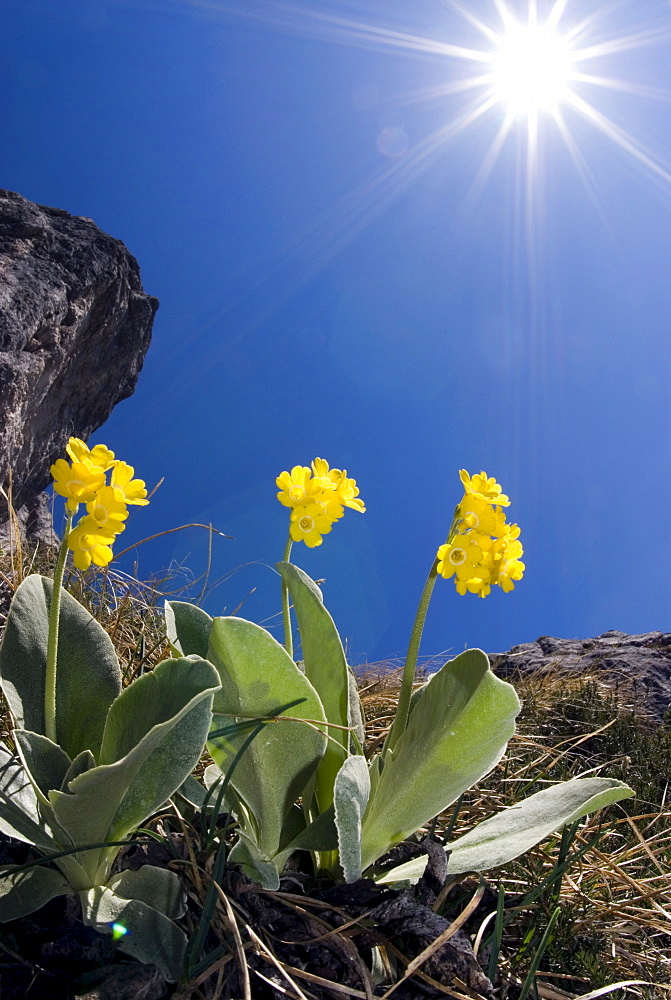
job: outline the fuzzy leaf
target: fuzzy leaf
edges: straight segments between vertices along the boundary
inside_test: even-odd
[[[388,751],[362,824],[362,862],[364,869],[373,863],[393,845],[403,840],[441,812],[492,769],[501,758],[514,729],[514,721],[521,705],[512,686],[498,678],[491,672],[486,654],[478,649],[466,651],[444,665],[429,681],[409,717],[407,728],[392,751]]]
[[[352,736],[358,740],[359,747],[350,746],[351,753],[356,753],[364,746],[366,737],[364,717],[356,678],[352,671],[348,666],[348,724],[352,730]],[[354,741],[351,736],[350,743],[353,745]]]
[[[136,899],[152,907],[171,919],[179,919],[185,913],[185,893],[179,876],[171,870],[146,864],[135,870],[124,869],[108,880],[105,886],[121,898],[128,899]]]
[[[206,659],[209,640],[209,635],[213,620],[207,613],[197,606],[186,602],[165,601],[165,613],[167,637],[172,647],[182,656],[194,654]]]
[[[200,757],[210,724],[213,693],[218,687],[218,677],[212,665],[196,657],[165,660],[126,688],[110,709],[101,752],[101,764],[75,777],[69,784],[70,793],[51,792],[50,799],[56,818],[77,844],[123,839],[173,794],[193,768]]]
[[[573,779],[553,785],[534,794],[482,822],[446,847],[449,852],[447,870],[450,875],[472,871],[487,871],[520,856],[541,841],[563,827],[614,802],[633,796],[634,792],[629,786],[615,779],[594,777]],[[417,881],[426,867],[427,859],[425,854],[387,872],[375,881],[386,883],[404,880]]]
[[[295,850],[302,850],[314,852],[324,852],[338,849],[338,836],[335,821],[335,809],[332,805],[328,810],[319,814],[314,821],[300,831],[287,845],[282,847],[281,855],[277,855],[285,861]]]
[[[47,852],[57,852],[60,848],[54,839],[51,829],[47,826],[40,812],[35,790],[20,760],[10,754],[4,746],[0,743],[0,831],[25,843],[32,844]]]
[[[79,893],[82,905],[84,923],[103,933],[110,933],[112,923],[122,924],[128,932],[119,940],[119,949],[143,963],[156,965],[168,981],[175,981],[182,975],[186,941],[185,933],[170,919],[153,907],[137,899],[126,899],[105,887],[97,887]]]
[[[95,759],[90,751],[86,750],[80,753],[72,762],[62,781],[61,791],[69,792],[69,782],[82,773],[95,767],[96,763]]]
[[[57,741],[72,759],[87,748],[97,756],[108,709],[121,690],[121,673],[113,644],[102,627],[81,604],[67,592],[62,591],[60,608],[56,700],[56,723]],[[53,582],[38,575],[31,575],[22,582],[15,592],[9,611],[0,653],[0,677],[3,690],[19,728],[40,734],[45,734],[44,711],[44,695],[49,614]]]
[[[267,890],[276,891],[280,885],[280,870],[277,863],[277,858],[271,859],[261,854],[258,849],[256,844],[241,833],[237,841],[231,850],[228,859],[230,863],[238,865],[249,878]]]
[[[367,805],[371,786],[367,762],[363,756],[351,756],[343,764],[336,778],[334,792],[335,820],[338,836],[339,859],[346,882],[357,881],[362,875],[361,854],[361,820]]]
[[[60,746],[54,743],[45,736],[23,730],[14,730],[13,735],[21,758],[26,769],[46,804],[49,791],[53,789],[60,789],[72,763],[70,759]]]
[[[336,726],[346,727],[350,725],[350,691],[349,672],[340,638],[332,618],[324,605],[321,590],[302,570],[287,561],[275,564],[288,588],[295,609],[299,628],[306,676],[317,692],[324,708],[327,721]],[[349,747],[349,735],[346,729],[331,729],[330,739],[322,760],[317,770],[315,792],[320,811],[327,809],[332,804],[335,779],[347,755]]]
[[[281,645],[263,628],[239,617],[216,618],[211,631],[208,658],[218,669],[222,686],[214,701],[214,724],[217,728],[256,717],[276,714],[281,707],[298,701],[302,702],[279,713],[281,717],[325,721],[323,708],[315,690]],[[231,786],[246,804],[254,818],[254,830],[246,824],[246,834],[255,840],[260,856],[271,859],[278,851],[284,819],[314,772],[324,752],[326,737],[314,725],[298,721],[269,722],[256,736],[239,759],[231,778]],[[248,728],[209,742],[208,747],[220,770],[225,773],[232,763],[235,754],[252,731]]]
[[[65,876],[60,872],[42,865],[37,866],[14,874],[4,874],[0,869],[0,922],[11,921],[32,913],[39,909],[56,896],[70,894],[72,890]]]

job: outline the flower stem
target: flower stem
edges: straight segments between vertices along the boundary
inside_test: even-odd
[[[386,739],[384,749],[393,749],[399,739],[407,727],[411,697],[420,645],[430,602],[437,576],[439,560],[436,556],[426,581],[419,602],[411,634],[402,677],[396,714],[392,726]],[[447,545],[452,541],[460,520],[460,509],[457,505],[447,539]]]
[[[282,609],[284,625],[285,649],[293,659],[293,646],[292,631],[290,609],[289,592],[286,584],[283,580],[282,585]],[[283,562],[289,562],[293,543],[291,535],[289,535],[283,558]]]
[[[57,742],[56,721],[56,682],[59,624],[62,584],[68,549],[68,538],[70,531],[74,512],[68,512],[63,536],[60,547],[54,572],[52,596],[50,606],[46,661],[44,699],[44,716],[45,734],[52,742]]]

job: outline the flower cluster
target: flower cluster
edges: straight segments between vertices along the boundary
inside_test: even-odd
[[[293,541],[304,541],[309,548],[322,544],[322,536],[330,532],[333,524],[343,516],[345,506],[363,513],[366,509],[362,500],[358,499],[359,490],[354,479],[347,477],[346,470],[330,469],[327,461],[316,457],[309,467],[294,466],[290,472],[283,471],[276,481],[279,491],[276,497],[285,506],[291,508],[290,534]]]
[[[112,545],[117,535],[124,530],[128,514],[127,505],[147,505],[145,482],[134,478],[134,468],[124,462],[116,459],[113,452],[103,445],[96,445],[91,449],[80,439],[72,437],[65,448],[72,462],[59,458],[51,467],[55,491],[66,499],[66,508],[70,516],[76,513],[80,504],[85,503],[87,512],[68,535],[68,547],[72,552],[77,569],[86,570],[93,563],[98,566],[106,566],[113,558]],[[106,477],[109,471],[110,475],[109,484]]]
[[[492,585],[499,585],[506,593],[514,589],[514,582],[522,578],[525,566],[520,560],[523,550],[519,538],[519,525],[507,523],[502,508],[510,504],[509,498],[503,494],[496,480],[482,472],[471,477],[464,469],[460,473],[465,492],[456,514],[458,532],[438,549],[438,572],[446,579],[454,576],[458,594],[470,592],[485,598],[490,592]]]

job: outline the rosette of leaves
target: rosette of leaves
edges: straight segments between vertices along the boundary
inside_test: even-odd
[[[0,922],[31,914],[55,896],[74,893],[81,900],[83,922],[108,934],[116,923],[127,931],[117,946],[140,961],[157,965],[168,980],[180,977],[187,937],[174,921],[184,913],[184,895],[176,873],[150,865],[113,874],[113,864],[121,847],[148,818],[169,799],[197,763],[211,725],[213,696],[220,683],[213,665],[197,655],[167,659],[123,689],[121,671],[111,640],[96,619],[66,591],[61,592],[56,673],[56,741],[45,735],[45,682],[52,580],[32,574],[18,588],[11,603],[0,653],[0,682],[17,727],[12,731],[13,748],[0,744],[0,831],[34,847],[46,860],[0,871]]]
[[[177,601],[166,606],[168,636],[175,655],[197,654],[213,662],[222,683],[214,702],[214,728],[207,746],[215,762],[206,773],[206,781],[224,783],[224,805],[239,823],[239,839],[231,855],[255,881],[275,889],[287,857],[296,850],[311,851],[317,866],[350,883],[364,875],[391,881],[418,880],[426,863],[426,856],[394,871],[378,875],[374,864],[392,848],[446,809],[499,762],[513,733],[520,703],[512,686],[494,675],[485,652],[471,648],[449,661],[413,694],[406,723],[370,762],[363,755],[362,713],[354,678],[345,658],[342,643],[317,585],[298,567],[286,561],[276,565],[294,603],[304,658],[299,665],[265,629],[239,618],[211,618],[199,608]],[[532,795],[448,845],[447,873],[484,870],[506,863],[566,824],[633,793],[627,785],[609,778],[584,778],[566,782]],[[261,723],[253,740],[234,724],[256,719]],[[282,705],[295,706],[278,713]]]

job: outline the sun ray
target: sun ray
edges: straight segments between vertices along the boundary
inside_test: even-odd
[[[398,106],[409,106],[421,103],[428,103],[449,96],[489,85],[491,81],[491,72],[474,77],[467,77],[404,94],[398,100]]]
[[[614,91],[623,92],[653,100],[657,100],[665,102],[671,102],[671,93],[663,90],[610,77],[605,77],[582,73],[573,73],[574,82],[585,83]]]
[[[568,0],[556,0],[549,14],[546,22],[549,27],[556,30],[562,17],[565,12],[568,2]]]
[[[657,28],[598,42],[575,51],[575,58],[577,62],[606,56],[647,46],[654,43],[659,43],[671,39],[671,29],[661,30]]]
[[[467,194],[467,198],[472,200],[485,186],[504,148],[514,121],[506,115],[494,136],[484,156],[481,164]]]
[[[213,0],[183,0],[185,5],[198,9],[206,9],[211,17],[218,14],[223,18],[237,17],[261,22],[267,26],[273,26],[287,30],[294,34],[312,37],[332,43],[361,47],[396,49],[481,62],[488,62],[487,53],[467,47],[353,20],[322,11],[274,0],[268,0],[262,5],[217,2]]]
[[[469,23],[474,27],[490,42],[494,44],[498,43],[500,39],[500,32],[491,27],[479,18],[478,18],[469,10],[456,2],[450,2],[450,8],[456,12],[465,22]]]
[[[613,226],[611,218],[605,207],[603,201],[599,196],[599,189],[595,177],[594,172],[590,167],[587,159],[578,146],[576,139],[567,124],[560,109],[555,118],[556,125],[560,135],[565,144],[575,168],[606,230],[612,231]]]
[[[661,165],[651,154],[623,129],[583,99],[572,93],[568,98],[569,103],[597,128],[601,133],[605,135],[636,160],[658,177],[671,184],[671,172]]]

